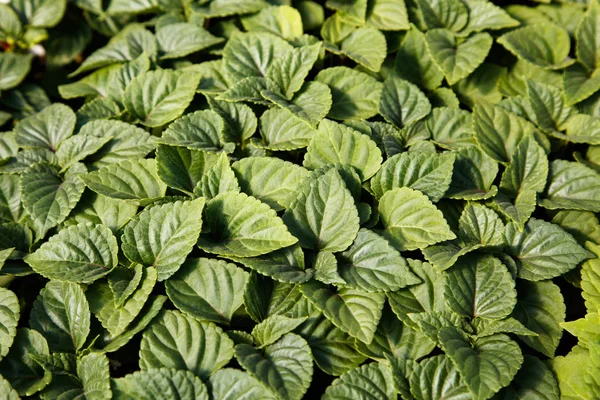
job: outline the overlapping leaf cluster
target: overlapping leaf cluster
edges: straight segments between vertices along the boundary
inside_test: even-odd
[[[313,1],[217,0],[16,0],[0,7],[0,125],[4,131],[0,136],[0,392],[7,398],[74,399],[345,399],[595,399],[600,392],[600,46],[600,2],[579,0],[498,6],[488,0],[330,0],[322,4]]]

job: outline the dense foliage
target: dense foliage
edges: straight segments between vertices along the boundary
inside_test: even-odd
[[[14,0],[0,4],[0,231],[0,398],[261,400],[340,399],[389,400],[487,399],[588,400],[600,398],[600,109],[600,1],[584,0],[496,5],[488,0],[329,0],[322,4],[308,0]]]

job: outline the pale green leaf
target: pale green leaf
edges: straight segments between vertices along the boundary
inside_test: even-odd
[[[594,70],[600,66],[600,32],[598,29],[600,22],[600,4],[595,0],[591,0],[587,11],[577,28],[575,33],[576,45],[575,51],[578,58],[588,70]]]
[[[343,331],[360,340],[367,344],[371,343],[380,319],[385,298],[384,293],[366,293],[362,291],[354,289],[341,289],[337,292],[332,291],[325,285],[319,282],[314,281],[301,285],[301,292],[336,326]]]
[[[423,118],[429,114],[431,110],[431,106],[426,96],[420,91],[418,87],[411,83],[402,79],[393,73],[385,80],[379,104],[379,111],[386,120],[399,128],[410,124]]]
[[[286,39],[292,39],[303,35],[303,27],[301,15],[297,9],[286,5],[281,5],[264,8],[256,14],[242,18],[241,22],[245,29],[250,32],[266,32],[274,34]]]
[[[44,335],[50,348],[57,352],[73,352],[78,350],[84,345],[90,330],[90,311],[88,302],[81,287],[75,283],[55,281],[49,281],[41,291],[33,305],[30,317],[30,326]]]
[[[232,169],[231,168],[228,157],[225,153],[220,153],[214,165],[210,169],[206,171],[200,182],[199,182],[194,190],[194,194],[198,196],[202,196],[208,199],[215,197],[220,194],[230,192],[239,193],[240,189],[239,184]]]
[[[105,145],[112,139],[110,136],[99,137],[95,136],[78,134],[65,139],[60,145],[55,153],[59,163],[62,168],[61,172],[66,170],[74,164],[95,153]]]
[[[117,264],[118,250],[117,241],[108,227],[101,225],[80,224],[63,229],[57,234],[51,237],[34,252],[26,257],[25,261],[39,274],[47,278],[79,283],[90,283],[108,274]]]
[[[547,132],[551,132],[555,130],[562,130],[562,128],[571,115],[573,110],[565,104],[563,93],[560,89],[554,86],[537,82],[527,78],[526,82],[529,102],[533,115],[535,121],[539,127]]]
[[[517,282],[517,290],[518,296],[516,305],[513,313],[513,317],[518,320],[526,327],[530,330],[538,334],[538,336],[520,336],[520,339],[529,346],[549,357],[554,357],[556,349],[562,336],[562,329],[559,323],[564,322],[566,309],[562,295],[558,286],[549,281],[534,282],[522,281]]]
[[[510,315],[516,303],[516,292],[512,276],[506,267],[497,258],[490,256],[470,255],[462,258],[460,263],[445,273],[444,291],[446,303],[452,311],[464,317],[473,318],[502,319]]]
[[[123,102],[128,112],[145,126],[154,127],[161,126],[179,117],[189,105],[193,98],[200,79],[198,74],[176,71],[165,69],[145,72],[134,78],[125,90]]]
[[[165,398],[185,400],[209,400],[208,392],[202,380],[189,371],[178,370],[163,368],[153,369],[138,371],[120,378],[111,380],[111,388],[115,399],[132,400],[143,398],[149,400],[160,400]]]
[[[229,192],[220,195],[207,202],[204,214],[205,218],[204,222],[210,234],[201,236],[198,245],[207,252],[228,256],[251,257],[262,255],[295,244],[298,240],[289,233],[283,222],[269,206],[250,196],[240,193]]]
[[[226,368],[218,371],[210,377],[208,383],[210,387],[213,398],[225,400],[253,400],[259,398],[263,400],[275,400],[278,398],[269,390],[265,390],[265,386],[257,379],[247,373],[236,369]]]
[[[393,384],[392,372],[389,366],[381,363],[370,363],[354,369],[346,373],[332,383],[326,390],[322,398],[324,400],[360,399],[369,400],[388,400],[396,397],[396,391]]]
[[[339,164],[352,166],[356,169],[363,181],[367,180],[379,170],[382,160],[381,152],[374,141],[367,136],[349,127],[327,120],[323,120],[319,125],[319,129],[309,144],[304,160],[303,164],[306,168],[313,169],[329,164]]]
[[[157,268],[159,281],[165,280],[176,272],[192,250],[198,239],[202,226],[202,212],[205,202],[203,197],[195,200],[183,202],[179,201],[149,208],[141,213],[126,226],[122,238],[122,251],[130,261]]]
[[[379,213],[385,229],[382,234],[399,250],[413,250],[423,248],[442,241],[454,239],[455,235],[450,229],[442,214],[425,195],[418,191],[408,188],[397,188],[387,192],[381,197],[379,205]]]
[[[248,139],[253,136],[257,128],[258,123],[255,115],[251,108],[244,104],[240,103],[233,103],[217,100],[211,97],[207,97],[212,110],[221,116],[224,122],[223,133],[223,140],[226,142],[240,143]]]
[[[332,96],[332,105],[327,117],[339,120],[358,119],[365,119],[370,118],[377,114],[377,109],[381,92],[382,84],[374,78],[363,72],[343,66],[339,66],[321,70],[314,79],[329,86]]]
[[[218,323],[229,324],[235,311],[242,305],[244,289],[249,277],[247,273],[233,264],[220,260],[204,258],[188,259],[176,274],[167,281],[165,286],[169,297],[176,307],[188,314],[202,321],[212,321]]]
[[[110,391],[110,383],[109,360],[104,354],[98,353],[90,353],[77,360],[77,373],[82,385],[81,395],[88,400],[109,400],[113,397]]]
[[[521,232],[513,222],[507,225],[504,233],[507,241],[507,253],[514,257],[517,267],[517,274],[519,278],[535,281],[557,277],[576,267],[585,259],[590,257],[590,253],[580,246],[572,236],[557,225],[537,219],[532,217]]]
[[[367,23],[381,30],[390,30],[394,31],[401,30],[406,30],[410,28],[407,10],[404,1],[384,0],[376,0],[368,8],[366,18]]]
[[[470,36],[463,41],[459,41],[458,39],[452,32],[445,29],[434,29],[427,32],[426,37],[427,46],[430,54],[434,61],[443,72],[449,84],[452,85],[471,74],[478,66],[482,64],[490,50],[493,42],[492,37],[487,33],[477,33]]]
[[[143,335],[140,347],[140,369],[149,370],[156,368],[167,368],[191,371],[201,379],[206,379],[213,373],[227,364],[233,355],[233,342],[220,328],[212,323],[201,322],[177,311],[165,311],[146,329]]]
[[[232,260],[254,270],[263,275],[269,276],[274,280],[281,282],[298,283],[302,283],[308,281],[312,276],[312,270],[305,270],[304,254],[299,245],[295,245],[258,257],[247,258],[233,257],[227,257]]]
[[[424,22],[428,29],[441,28],[446,28],[452,31],[457,32],[461,31],[465,26],[469,17],[469,12],[467,7],[461,1],[453,0],[448,1],[434,0],[418,0],[417,3],[421,13]]]
[[[362,228],[353,243],[348,249],[337,256],[337,265],[340,276],[346,282],[346,286],[353,287],[367,292],[394,291],[407,286],[420,283],[419,279],[411,272],[405,260],[385,239],[371,231]]]
[[[251,346],[244,344],[236,345],[235,354],[237,360],[247,372],[276,394],[278,397],[293,400],[298,400],[302,398],[309,386],[313,372],[311,352],[307,342],[296,334],[288,333],[276,342],[265,347],[264,355]]]
[[[600,338],[600,331],[598,327],[600,326],[600,311],[595,312],[590,312],[583,318],[576,320],[567,322],[563,322],[559,325],[573,335],[577,337],[580,345],[587,347],[591,346],[599,342]]]
[[[581,102],[600,90],[600,70],[596,69],[589,71],[580,64],[573,64],[566,69],[563,77],[563,81],[565,100],[568,106]]]
[[[435,107],[424,121],[424,128],[436,145],[445,149],[458,150],[475,145],[476,143],[473,133],[472,120],[472,114],[467,111],[456,108],[448,107]]]
[[[301,187],[295,200],[285,213],[283,219],[293,235],[297,237],[301,246],[307,248],[319,251],[341,251],[346,249],[353,241],[359,229],[359,223],[358,212],[351,194],[337,170],[332,169],[323,175]]]
[[[497,41],[519,58],[541,67],[549,69],[562,69],[573,63],[573,59],[569,58],[570,46],[570,40],[568,32],[564,29],[552,23],[537,23],[513,30],[501,36]]]
[[[449,152],[440,154],[420,152],[407,152],[395,155],[387,159],[377,173],[370,181],[371,190],[376,198],[380,199],[387,191],[400,187],[408,187],[420,191],[429,197],[431,201],[437,202],[443,197],[450,184],[452,176],[455,155]]]
[[[497,30],[506,28],[510,28],[520,25],[519,21],[513,18],[503,9],[495,5],[491,1],[485,0],[468,0],[463,1],[469,10],[469,18],[467,24],[461,33],[462,34],[468,34],[472,32],[477,32],[487,30]]]
[[[13,344],[7,356],[0,363],[0,373],[2,377],[9,381],[14,390],[21,396],[31,396],[46,387],[52,379],[52,373],[42,368],[31,356],[49,356],[50,354],[47,342],[43,336],[35,330],[24,328],[19,328]]]
[[[581,273],[581,279],[582,297],[584,298],[586,307],[589,313],[600,310],[600,258],[594,258],[589,260],[588,260],[582,264]],[[597,257],[600,253],[600,249],[596,245],[592,245],[588,243],[587,247],[591,249]]]
[[[252,329],[252,335],[261,348],[272,344],[279,340],[283,336],[292,331],[302,324],[307,319],[306,317],[300,318],[291,318],[280,315],[273,315],[262,321]]]
[[[288,110],[275,107],[264,112],[260,119],[259,128],[266,150],[284,151],[307,147],[316,131],[299,118],[294,117]]]
[[[458,400],[472,398],[464,381],[461,377],[457,369],[447,356],[443,355],[438,355],[433,357],[425,359],[417,364],[413,364],[414,368],[410,375],[410,389],[413,396],[418,399],[425,400],[435,400],[439,399]]]
[[[157,171],[159,178],[170,187],[181,191],[188,194],[192,194],[196,186],[201,180],[204,175],[216,162],[218,158],[216,154],[198,150],[172,146],[160,145],[157,149],[156,153]]]
[[[165,144],[207,151],[216,152],[220,151],[222,147],[221,141],[224,128],[224,120],[220,115],[211,110],[202,110],[187,114],[170,125],[164,132],[160,142]]]
[[[118,300],[107,282],[101,281],[90,286],[86,294],[90,305],[90,309],[105,329],[109,332],[112,337],[116,337],[126,332],[133,320],[139,315],[155,285],[157,278],[157,272],[155,268],[144,268],[140,284],[128,299],[119,307],[116,302]]]
[[[499,334],[477,339],[472,345],[464,333],[453,327],[440,329],[439,336],[442,348],[455,365],[469,390],[475,398],[484,400],[490,398],[503,387],[507,386],[517,373],[524,359],[518,344],[505,335]]]
[[[524,399],[559,400],[559,390],[557,381],[552,372],[545,363],[536,357],[525,354],[523,364],[521,368],[510,385],[497,394],[497,398],[500,400]]]
[[[130,268],[118,266],[108,275],[108,281],[111,292],[113,293],[115,306],[118,308],[122,306],[127,299],[136,291],[142,279],[144,272],[144,267],[140,264],[136,264]]]
[[[413,25],[406,34],[396,55],[395,68],[399,77],[419,86],[429,90],[433,90],[440,86],[444,78],[443,73],[435,63],[429,53],[427,49],[425,34],[420,31]]]
[[[524,119],[498,106],[495,106],[485,101],[481,100],[474,106],[473,120],[474,132],[478,143],[481,149],[488,155],[497,161],[504,163],[510,162],[515,149],[524,137],[533,133],[534,126]]]
[[[33,58],[33,54],[23,54],[8,52],[0,53],[0,90],[8,90],[19,85],[25,78],[29,72],[31,67],[31,62]],[[0,21],[0,31],[3,31],[2,24]]]
[[[598,193],[600,189],[600,174],[584,164],[562,160],[555,160],[550,164],[550,168],[548,180],[549,182],[542,199],[540,203],[541,206],[550,209],[562,209],[585,210],[596,212],[600,212],[600,202],[598,199]]]
[[[365,26],[355,30],[344,39],[341,44],[341,52],[354,61],[367,69],[375,72],[379,71],[387,54],[387,46],[385,37],[379,30],[372,27]]]
[[[183,22],[172,24],[157,29],[156,36],[160,52],[160,59],[180,58],[199,51],[216,44],[221,43],[223,39],[215,36],[193,23]]]
[[[166,190],[166,185],[158,178],[156,164],[156,160],[152,159],[141,159],[137,160],[128,160],[106,166],[97,171],[82,175],[81,178],[87,187],[99,194],[119,200],[123,200],[135,204],[146,204],[157,198],[164,197]]]
[[[20,316],[20,310],[18,298],[13,292],[5,288],[0,288],[0,304],[3,306],[0,309],[0,360],[8,354],[17,333],[17,326]]]
[[[63,140],[72,135],[75,127],[76,119],[75,113],[68,107],[59,103],[55,103],[45,108],[41,111],[26,118],[20,121],[14,129],[16,141],[22,147],[37,147],[44,148],[55,151]]]
[[[277,211],[283,209],[287,198],[294,195],[300,188],[300,184],[308,175],[308,170],[286,161],[271,157],[250,157],[235,162],[232,166],[242,191],[257,198],[270,206]]]

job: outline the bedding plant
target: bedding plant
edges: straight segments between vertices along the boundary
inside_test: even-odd
[[[568,0],[493,4],[490,0],[271,0],[14,0],[0,3],[0,183],[0,399],[87,399],[280,400],[321,399],[407,400],[472,399],[592,400],[600,398],[600,87],[600,1]]]

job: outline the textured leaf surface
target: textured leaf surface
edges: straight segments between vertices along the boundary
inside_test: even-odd
[[[393,384],[392,374],[390,368],[384,364],[376,363],[370,363],[354,369],[343,375],[332,383],[325,392],[323,399],[336,399],[359,398],[367,400],[383,400],[392,398],[397,394]]]
[[[111,388],[115,397],[121,399],[136,399],[141,397],[150,400],[158,400],[164,397],[185,400],[208,400],[208,393],[207,389],[201,380],[190,371],[186,371],[163,368],[157,368],[135,372],[111,381]]]
[[[7,355],[17,333],[17,325],[20,315],[20,310],[18,302],[18,299],[14,293],[8,289],[2,288],[0,291],[0,303],[2,306],[0,314],[0,325],[2,328],[0,331],[0,360]]]
[[[154,368],[168,368],[182,370],[189,370],[202,379],[206,379],[214,372],[227,364],[233,355],[233,341],[215,324],[202,322],[175,311],[165,311],[161,316],[155,319],[143,335],[140,350],[140,369],[145,370],[150,370]]]
[[[174,276],[169,279],[166,283],[167,294],[176,307],[200,320],[228,324],[236,310],[242,305],[244,289],[248,279],[248,274],[241,269],[232,264],[219,260],[204,258],[188,259]]]

